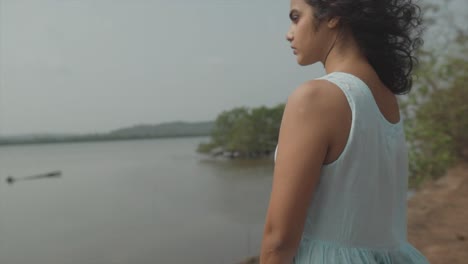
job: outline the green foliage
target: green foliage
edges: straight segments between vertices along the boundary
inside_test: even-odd
[[[415,84],[416,88],[402,106],[407,119],[405,123],[405,128],[408,141],[410,145],[410,186],[415,187],[427,179],[434,179],[444,174],[448,168],[458,161],[468,159],[467,151],[468,147],[468,64],[466,42],[466,37],[458,36],[458,41],[461,46],[461,50],[456,57],[438,57],[430,52],[421,52],[423,60],[416,73],[418,78]]]
[[[250,109],[243,107],[235,108],[229,111],[222,112],[217,118],[212,133],[210,143],[203,143],[198,146],[198,151],[203,153],[216,152],[223,152],[236,153],[237,156],[244,157],[259,157],[272,152],[277,144],[280,124],[284,108],[284,104],[280,104],[270,109],[264,106],[256,108]]]

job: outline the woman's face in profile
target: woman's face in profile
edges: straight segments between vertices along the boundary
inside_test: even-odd
[[[327,23],[320,23],[319,27],[316,24],[313,7],[306,3],[305,0],[291,0],[289,17],[291,21],[291,24],[286,36],[287,40],[291,43],[291,47],[296,57],[298,64],[305,66],[315,63],[321,60],[324,55],[324,43],[328,43],[325,32],[327,29],[324,25]]]

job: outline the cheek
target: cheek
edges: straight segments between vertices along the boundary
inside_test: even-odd
[[[308,56],[312,55],[317,52],[317,45],[315,35],[308,30],[304,30],[301,35],[301,48],[304,55],[308,57]]]
[[[320,42],[319,37],[316,32],[312,29],[308,28],[308,29],[303,30],[301,40],[301,55],[297,58],[299,64],[303,66],[312,64],[318,61],[320,58],[322,50],[322,45]]]
[[[312,44],[314,42],[316,42],[317,38],[317,33],[314,29],[313,25],[309,25],[311,26],[307,27],[306,32],[304,33],[307,37],[307,40]]]
[[[323,38],[320,33],[321,32],[317,32],[314,30],[310,30],[308,33],[308,41],[309,49],[313,52],[317,54],[323,52],[323,47],[324,45]]]
[[[315,35],[316,37],[315,31],[314,31],[310,21],[304,21],[304,24],[299,27],[299,32],[300,39],[302,44],[309,48],[314,45]]]

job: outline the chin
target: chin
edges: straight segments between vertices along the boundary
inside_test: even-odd
[[[301,66],[307,66],[315,63],[315,61],[314,61],[309,58],[305,58],[299,55],[297,55],[297,63]]]
[[[304,60],[301,60],[298,56],[297,61],[297,63],[301,66],[307,66],[313,64],[312,62]]]

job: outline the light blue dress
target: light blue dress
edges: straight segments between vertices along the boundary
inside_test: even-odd
[[[353,75],[335,71],[320,78],[336,84],[346,96],[352,111],[352,124],[348,140],[340,157],[335,161],[322,167],[320,178],[310,205],[300,245],[293,261],[297,264],[428,264],[427,259],[407,241],[407,226],[406,222],[408,169],[408,156],[402,121],[395,124],[388,122],[382,115],[367,85],[361,80]],[[277,153],[282,150],[277,148],[275,152],[275,161]]]

